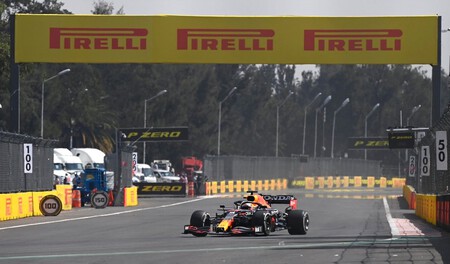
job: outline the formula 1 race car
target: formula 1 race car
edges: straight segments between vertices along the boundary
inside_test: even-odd
[[[203,237],[209,234],[222,235],[242,235],[246,234],[253,235],[262,235],[267,236],[272,232],[287,229],[289,234],[294,235],[305,235],[309,228],[309,214],[303,210],[297,210],[297,199],[291,195],[267,195],[259,194],[255,191],[248,191],[249,195],[243,198],[246,200],[234,201],[234,208],[227,208],[222,204],[215,217],[211,217],[209,213],[199,210],[193,212],[190,219],[190,224],[184,226],[184,234],[191,234],[198,237]],[[283,213],[277,209],[272,208],[272,204],[290,204]]]

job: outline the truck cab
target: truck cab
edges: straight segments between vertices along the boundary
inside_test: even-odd
[[[86,168],[88,164],[93,168],[101,169],[105,169],[104,159],[105,157],[105,153],[98,149],[94,148],[73,148],[71,151],[72,154],[80,158],[84,167]]]

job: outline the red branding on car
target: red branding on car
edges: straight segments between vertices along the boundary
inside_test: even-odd
[[[365,30],[356,29],[352,30],[304,30],[304,50],[307,51],[401,51],[401,37],[403,34],[402,30],[398,29],[369,29]]]
[[[223,51],[272,51],[274,46],[274,39],[275,31],[268,29],[178,29],[177,38],[178,36],[177,47],[178,50],[191,50],[214,51],[220,50]]]
[[[51,49],[72,49],[79,50],[77,49],[90,50],[143,50],[147,49],[147,40],[148,30],[144,28],[50,28],[50,37],[49,44]]]

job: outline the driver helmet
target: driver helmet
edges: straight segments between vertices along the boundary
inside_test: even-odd
[[[252,209],[252,205],[251,202],[245,202],[247,203],[243,203],[241,206],[241,209]]]

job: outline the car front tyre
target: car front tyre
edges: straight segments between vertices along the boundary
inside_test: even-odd
[[[306,235],[309,229],[309,216],[308,212],[301,210],[293,210],[288,213],[287,220],[287,227],[289,234],[294,235]]]

